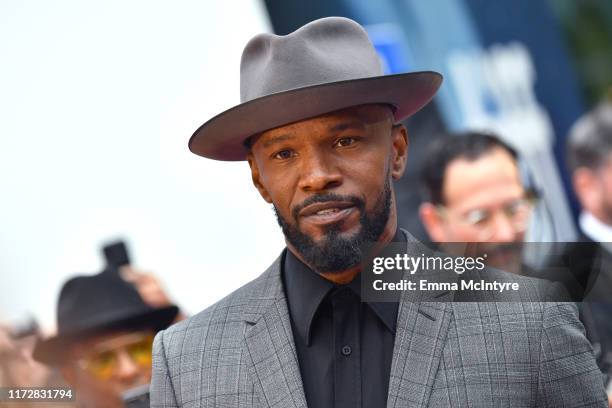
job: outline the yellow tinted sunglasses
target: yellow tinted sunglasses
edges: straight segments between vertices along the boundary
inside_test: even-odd
[[[126,341],[113,345],[107,349],[89,354],[78,360],[78,364],[95,377],[102,380],[109,380],[117,370],[119,365],[120,353],[125,352],[134,363],[143,368],[150,368],[152,363],[152,346],[154,337],[152,334],[134,338],[130,336]]]

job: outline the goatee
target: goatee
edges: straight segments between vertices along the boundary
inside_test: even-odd
[[[287,240],[299,253],[304,261],[318,273],[340,272],[355,266],[364,259],[364,247],[377,241],[383,232],[389,219],[391,204],[391,192],[389,176],[386,180],[383,190],[379,196],[372,212],[368,214],[365,209],[365,202],[357,196],[345,196],[332,193],[325,193],[310,197],[293,210],[292,214],[296,224],[292,225],[283,218],[276,207],[274,208],[277,219]],[[360,213],[360,230],[352,236],[342,236],[340,230],[340,223],[329,227],[319,242],[315,242],[311,237],[301,232],[297,227],[297,214],[301,209],[310,204],[330,201],[345,201],[353,203]]]

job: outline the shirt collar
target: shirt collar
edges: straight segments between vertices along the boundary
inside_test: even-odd
[[[310,346],[312,323],[321,304],[327,295],[335,288],[348,287],[361,299],[361,280],[358,274],[348,285],[337,285],[319,275],[298,259],[291,251],[287,249],[283,265],[283,279],[291,318],[295,329],[306,345]],[[394,302],[365,302],[390,331],[395,335],[398,306],[398,301]],[[406,236],[398,229],[393,240],[395,242],[406,242]]]
[[[581,212],[579,219],[580,228],[586,236],[594,241],[602,244],[608,251],[612,252],[612,226],[603,223],[590,213],[586,212]]]

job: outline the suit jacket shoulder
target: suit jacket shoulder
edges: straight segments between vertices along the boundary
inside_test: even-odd
[[[155,339],[153,350],[153,376],[151,390],[152,407],[158,406],[169,407],[189,405],[220,394],[244,396],[250,401],[236,401],[239,406],[252,406],[253,388],[244,386],[249,383],[246,378],[244,347],[245,332],[251,322],[256,322],[263,311],[277,300],[282,289],[280,277],[280,256],[263,274],[199,313],[158,333]],[[204,382],[211,389],[201,389]]]
[[[592,347],[585,337],[583,325],[578,321],[576,304],[568,302],[457,302],[448,305],[449,322],[439,364],[431,383],[431,389],[426,406],[431,407],[456,406],[494,406],[501,401],[512,407],[607,407],[603,384],[603,378],[594,361]]]

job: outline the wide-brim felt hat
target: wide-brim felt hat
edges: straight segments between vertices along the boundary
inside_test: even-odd
[[[174,320],[178,313],[178,308],[174,305],[158,308],[151,307],[144,302],[133,285],[123,280],[115,269],[110,268],[99,274],[91,276],[79,276],[71,279],[65,283],[61,290],[57,310],[57,334],[53,336],[37,342],[33,355],[36,360],[49,365],[58,365],[67,359],[72,345],[83,341],[96,335],[124,331],[149,330],[155,332],[167,328]]]
[[[439,73],[429,71],[384,75],[379,58],[363,27],[351,19],[339,17],[329,17],[314,21],[285,36],[270,34],[259,34],[249,41],[242,54],[240,74],[241,103],[212,118],[199,127],[189,140],[189,148],[193,153],[212,159],[230,161],[244,160],[247,152],[245,141],[252,136],[268,130],[349,107],[367,104],[387,104],[393,107],[395,120],[400,121],[412,115],[428,103],[441,85],[442,77]]]

